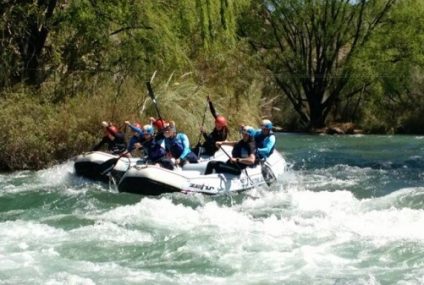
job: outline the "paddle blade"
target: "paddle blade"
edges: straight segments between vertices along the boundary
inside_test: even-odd
[[[268,186],[268,187],[272,185],[276,180],[276,179],[275,175],[272,170],[267,164],[263,163],[262,165],[261,163],[261,172],[263,177],[265,181]]]
[[[148,93],[152,100],[156,103],[155,95],[154,94],[150,81],[147,81],[146,84],[147,90],[148,88]]]

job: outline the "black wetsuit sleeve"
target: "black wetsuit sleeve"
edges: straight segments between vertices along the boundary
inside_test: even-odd
[[[202,132],[203,137],[206,142],[209,138],[209,135],[205,132]]]
[[[121,141],[125,141],[125,137],[123,133],[122,132],[118,132],[112,135],[121,142]]]

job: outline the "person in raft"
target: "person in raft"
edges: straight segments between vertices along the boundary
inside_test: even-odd
[[[257,150],[257,155],[259,159],[265,159],[269,157],[272,153],[273,152],[275,147],[276,141],[275,135],[273,134],[272,129],[273,126],[271,121],[267,119],[261,121],[261,129],[256,131],[255,135],[255,139]]]
[[[141,145],[144,139],[143,130],[140,124],[136,122],[132,124],[128,121],[125,121],[125,124],[131,129],[132,133],[133,134],[129,140],[127,150],[128,156],[131,156],[134,150],[138,149]]]
[[[256,132],[253,127],[247,126],[242,126],[241,129],[242,139],[237,142],[226,142],[228,141],[221,142],[217,142],[218,148],[222,145],[233,145],[232,155],[226,162],[218,161],[210,161],[207,166],[205,171],[205,175],[210,174],[214,171],[217,173],[228,173],[236,175],[240,175],[242,170],[249,166],[255,165],[256,161],[256,146],[254,138]]]
[[[156,141],[154,132],[154,128],[150,125],[148,124],[143,127],[143,134],[144,140],[142,143],[138,143],[135,145],[140,144],[139,147],[143,147],[144,153],[147,159],[147,163],[152,164],[157,164],[157,163],[161,164],[162,160],[166,157],[166,152],[159,142]]]
[[[149,119],[150,123],[155,129],[155,140],[160,143],[162,143],[165,138],[163,132],[164,129],[167,124],[168,126],[168,122],[162,119],[157,119],[153,117],[150,117]]]
[[[187,135],[181,132],[177,133],[175,123],[171,121],[163,130],[163,133],[165,137],[165,149],[170,159],[175,159],[175,163],[163,163],[162,166],[169,169],[172,169],[177,165],[181,167],[187,162],[192,163],[198,163],[198,159],[196,155],[191,151],[190,147],[190,143]]]
[[[229,130],[227,125],[227,121],[225,117],[217,113],[212,102],[208,95],[207,99],[209,106],[210,111],[215,119],[214,123],[215,125],[213,130],[208,135],[207,133],[203,126],[202,126],[200,130],[205,140],[203,144],[198,144],[193,150],[194,153],[198,155],[202,154],[210,156],[214,155],[219,149],[215,142],[221,141],[225,141],[229,133]]]
[[[102,148],[102,147],[105,143],[107,146],[108,151],[109,151],[113,154],[121,154],[126,151],[127,145],[126,143],[124,134],[114,125],[110,122],[103,121],[102,126],[104,127],[105,133],[105,134],[101,141],[92,148],[93,151],[96,151]]]

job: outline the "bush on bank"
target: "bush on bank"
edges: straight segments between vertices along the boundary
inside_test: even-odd
[[[45,94],[41,97],[38,90],[20,90],[16,92],[9,91],[2,94],[0,120],[0,166],[1,170],[39,169],[47,167],[72,158],[76,155],[90,150],[94,144],[100,140],[103,135],[103,130],[100,123],[104,120],[113,122],[126,132],[128,138],[131,134],[130,130],[124,127],[124,121],[128,120],[132,122],[137,121],[143,124],[147,123],[150,116],[157,117],[156,111],[143,83],[128,80],[118,94],[115,87],[110,84],[104,84],[92,94],[81,93],[58,103],[52,103]],[[189,80],[159,82],[154,85],[157,101],[162,117],[167,120],[175,120],[178,130],[187,133],[193,146],[197,143],[199,136],[199,130],[206,109],[205,121],[204,125],[210,131],[213,127],[213,118],[206,106],[206,96],[210,96],[217,110],[228,118],[231,131],[231,138],[238,139],[238,125],[242,123],[255,125],[259,123],[260,91],[261,85],[253,81],[245,94],[236,94],[232,89],[218,90],[204,86],[199,86]]]

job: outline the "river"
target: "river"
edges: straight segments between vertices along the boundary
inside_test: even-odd
[[[289,166],[285,175],[270,189],[256,189],[254,194],[214,197],[199,195],[169,194],[158,197],[145,197],[124,193],[118,193],[112,185],[96,183],[74,176],[72,161],[39,171],[22,171],[0,175],[0,284],[289,284],[424,284],[424,136],[379,136],[375,135],[337,136],[290,134],[282,133],[277,136],[277,148],[285,157]]]

